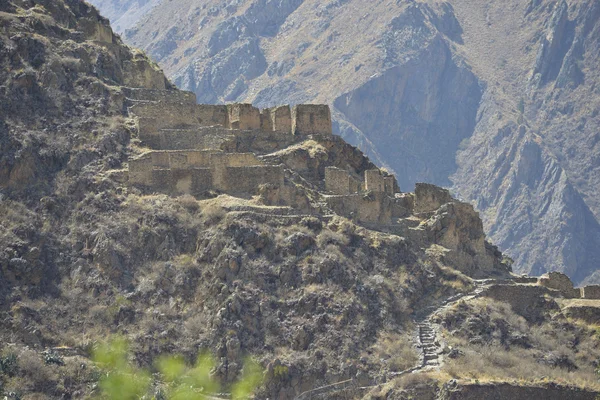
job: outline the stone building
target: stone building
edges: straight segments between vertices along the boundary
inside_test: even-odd
[[[308,135],[332,135],[330,108],[325,105],[312,105],[282,106],[260,110],[250,104],[208,105],[197,104],[194,93],[177,91],[126,89],[129,101],[129,113],[136,118],[139,140],[151,150],[129,161],[129,182],[135,185],[175,195],[184,194],[200,195],[209,189],[234,194],[255,194],[262,185],[269,184],[277,186],[284,186],[284,170],[282,165],[267,165],[254,154],[242,149],[247,148],[257,151],[271,151],[288,146]]]

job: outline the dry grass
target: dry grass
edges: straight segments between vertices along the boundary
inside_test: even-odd
[[[495,342],[486,345],[472,344],[467,338],[445,332],[448,344],[464,353],[456,359],[447,359],[443,370],[455,379],[474,379],[485,382],[490,381],[514,380],[525,383],[553,382],[561,384],[568,384],[600,391],[600,384],[594,363],[600,359],[600,342],[595,331],[588,326],[571,325],[558,314],[554,320],[535,325],[528,324],[524,318],[514,313],[508,304],[488,301],[489,299],[481,298],[462,304],[444,312],[451,314],[461,309],[471,315],[485,316],[490,321],[501,321],[513,333],[527,338],[532,348],[525,348],[516,346],[508,347]],[[547,358],[562,358],[576,369],[562,364],[563,368],[544,362]]]
[[[202,209],[201,214],[206,223],[211,225],[217,223],[222,220],[226,213],[224,209],[217,203],[212,202],[205,205]]]
[[[493,346],[480,346],[470,345],[468,349],[463,349],[464,355],[445,365],[444,369],[453,379],[466,378],[475,379],[482,382],[499,381],[515,381],[526,383],[551,382],[596,390],[600,390],[600,385],[598,378],[593,369],[580,370],[569,372],[565,370],[538,363],[535,359],[535,351],[527,350],[506,350]]]
[[[200,207],[198,202],[194,196],[188,194],[178,197],[177,199],[178,203],[189,211],[189,212],[194,213],[198,211]]]
[[[390,372],[399,372],[415,366],[419,360],[419,356],[410,339],[406,334],[402,335],[398,333],[386,332],[380,335],[377,341],[372,348],[374,358],[384,361]]]

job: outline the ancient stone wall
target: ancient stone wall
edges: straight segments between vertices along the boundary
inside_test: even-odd
[[[567,275],[559,272],[550,272],[538,278],[538,284],[542,286],[560,291],[565,297],[570,298],[575,298],[580,297],[580,290],[574,288],[574,286],[572,282]]]
[[[184,194],[199,195],[208,190],[213,189],[212,172],[211,168],[190,168],[186,169],[157,169],[151,170],[152,177],[150,186],[162,192],[174,195],[180,195]]]
[[[141,102],[151,102],[172,103],[180,103],[190,105],[196,105],[196,96],[193,92],[177,90],[164,90],[144,88],[136,88],[124,87],[121,89],[125,97],[132,101]]]
[[[327,191],[337,195],[348,195],[352,193],[350,186],[350,177],[349,173],[345,170],[334,167],[325,167],[325,185]]]
[[[227,105],[229,124],[229,129],[250,130],[256,130],[261,129],[261,114],[258,108],[253,107],[252,104],[235,103]]]
[[[600,285],[589,285],[591,286],[586,286],[581,288],[581,298],[586,299],[590,299],[599,300],[600,298]]]
[[[235,141],[236,135],[240,132],[217,126],[211,126],[209,127],[199,127],[191,129],[162,129],[158,132],[157,137],[158,148],[165,150],[205,149],[216,150],[221,150],[224,143],[230,141]]]
[[[370,193],[369,195],[359,194],[332,196],[327,197],[327,203],[335,213],[342,215],[359,222],[363,222],[383,224],[391,224],[393,211],[395,204],[394,200],[383,193]]]
[[[311,135],[315,134],[330,135],[332,134],[332,127],[331,116],[329,106],[325,105],[313,105],[306,104],[294,106],[291,111],[292,125],[292,132],[297,135]]]
[[[423,183],[417,183],[415,189],[415,194],[414,211],[418,213],[436,211],[441,205],[454,201],[449,191],[434,185]]]
[[[153,159],[150,154],[145,154],[135,159],[130,159],[129,164],[129,183],[136,184],[148,186],[152,184],[152,171],[154,167]]]
[[[365,171],[365,190],[370,191],[384,193],[385,191],[385,181],[384,177],[379,169]]]
[[[258,166],[248,166],[226,167],[223,179],[220,185],[216,185],[219,190],[230,193],[257,193],[261,185],[268,184],[273,184],[279,186],[283,186],[284,182],[284,171],[282,166],[274,166],[260,165]]]
[[[384,190],[388,195],[392,196],[396,193],[400,192],[399,186],[396,179],[394,175],[389,175],[384,177]]]
[[[195,96],[191,93],[150,90],[125,89],[124,93],[130,104],[130,115],[137,117],[139,137],[145,145],[158,151],[149,152],[129,161],[130,183],[176,194],[186,193],[198,194],[210,189],[233,193],[256,193],[262,185],[284,186],[284,171],[282,166],[266,165],[253,154],[272,152],[298,142],[299,137],[292,132],[292,120],[297,134],[331,134],[331,118],[328,106],[308,105],[294,107],[294,119],[289,105],[259,111],[250,104],[210,105],[195,105]],[[361,183],[346,172],[345,193],[355,193],[361,191]],[[381,212],[359,204],[356,209],[367,219],[375,219]]]
[[[278,132],[270,131],[257,130],[253,131],[229,131],[235,135],[236,141],[235,151],[242,152],[247,152],[251,151],[260,154],[265,154],[274,152],[285,148],[298,142],[298,137],[288,132]]]
[[[123,61],[123,81],[126,86],[135,87],[142,87],[165,90],[167,83],[163,72],[150,64],[149,60],[144,57],[141,57]]]
[[[288,133],[292,131],[292,124],[291,109],[289,105],[279,106],[264,110],[265,114],[267,113],[270,117],[271,125],[271,130],[278,132],[286,132]]]
[[[255,193],[261,185],[266,184],[283,185],[284,179],[283,167],[264,165],[253,153],[228,153],[209,151],[186,150],[182,151],[155,151],[146,153],[136,159],[129,160],[130,183],[148,187],[152,187],[158,190],[174,194],[199,194],[207,190],[212,189],[233,193]]]
[[[206,105],[154,102],[147,102],[133,105],[129,110],[130,114],[135,115],[138,119],[138,130],[140,138],[145,141],[148,137],[157,135],[161,129],[193,128],[205,126],[219,126],[224,127],[227,125],[228,117],[227,107],[218,105]]]

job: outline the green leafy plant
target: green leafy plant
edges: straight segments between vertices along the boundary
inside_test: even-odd
[[[181,355],[159,357],[154,364],[158,372],[154,386],[161,386],[160,391],[154,396],[147,396],[153,384],[150,372],[133,366],[128,360],[129,348],[127,341],[120,337],[98,347],[94,352],[94,360],[104,370],[99,383],[100,392],[100,398],[109,400],[146,398],[172,400],[198,400],[205,399],[207,394],[212,394],[220,392],[220,385],[213,377],[211,373],[216,365],[214,358],[208,353],[203,353],[199,355],[194,365],[189,366]],[[262,366],[247,357],[242,370],[242,377],[231,386],[231,399],[238,400],[249,398],[263,381]]]
[[[149,373],[133,366],[127,359],[129,347],[125,339],[121,338],[117,338],[105,344],[100,345],[94,353],[94,361],[98,363],[105,372],[104,376],[100,379],[99,386],[101,390],[101,398],[106,399],[113,399],[134,400],[139,398],[147,392],[150,386],[151,380]]]
[[[182,356],[166,356],[159,359],[156,364],[159,371],[163,379],[167,385],[166,391],[166,398],[172,400],[191,400],[202,399],[201,393],[214,393],[219,391],[219,385],[211,376],[211,370],[215,367],[215,362],[211,355],[207,353],[200,355],[193,367],[188,367]]]

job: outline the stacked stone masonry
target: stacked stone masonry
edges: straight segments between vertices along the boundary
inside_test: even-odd
[[[356,174],[346,170],[334,167],[326,167],[325,172],[325,185],[327,192],[332,193],[327,198],[328,205],[337,213],[349,216],[358,221],[382,224],[391,224],[394,219],[404,214],[404,201],[395,196],[399,192],[397,182],[394,176],[385,174],[378,169],[364,171],[364,177],[362,182]]]
[[[325,105],[312,105],[282,106],[260,110],[249,104],[209,105],[196,104],[195,94],[189,92],[149,89],[127,89],[122,90],[128,101],[128,113],[136,118],[139,138],[144,145],[153,150],[129,161],[129,183],[176,195],[183,194],[199,195],[211,189],[227,193],[238,193],[255,194],[261,185],[269,184],[279,186],[284,186],[284,166],[266,165],[252,153],[244,152],[245,148],[272,151],[296,142],[305,135],[332,135],[330,108]]]
[[[552,271],[538,278],[537,283],[541,286],[558,291],[566,298],[578,298],[590,300],[600,300],[600,285],[592,285],[579,288],[575,288],[572,282],[568,276],[560,272]]]
[[[586,286],[582,288],[581,289],[581,298],[586,299],[600,300],[600,285],[592,285],[590,286]]]

